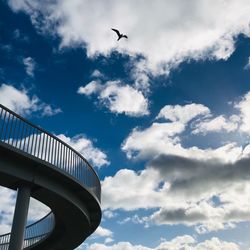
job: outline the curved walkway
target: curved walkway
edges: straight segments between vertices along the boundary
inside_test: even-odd
[[[16,190],[21,185],[28,185],[31,189],[31,196],[45,204],[51,208],[51,212],[40,220],[26,227],[24,237],[23,245],[24,249],[72,250],[81,244],[90,234],[94,232],[100,222],[101,218],[100,200],[101,190],[99,179],[95,172],[85,158],[57,137],[34,125],[15,113],[0,104],[0,185]],[[9,246],[10,234],[0,235],[0,250],[7,250]]]

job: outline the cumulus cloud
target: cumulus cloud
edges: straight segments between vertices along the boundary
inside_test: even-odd
[[[92,94],[98,94],[99,103],[110,110],[113,113],[119,114],[123,113],[129,116],[134,116],[136,117],[150,114],[149,113],[148,108],[148,100],[143,96],[142,92],[128,85],[124,85],[119,81],[109,81],[102,85],[102,84],[96,81],[92,81],[85,86],[78,89],[78,94],[83,94],[88,96]]]
[[[34,59],[30,57],[25,57],[27,58],[23,58],[23,64],[24,64],[27,75],[31,76],[32,77],[34,76],[34,72],[36,65],[36,64]]]
[[[240,116],[242,120],[242,122],[240,126],[240,130],[244,132],[249,133],[250,131],[250,108],[249,110],[250,104],[250,92],[249,92],[245,94],[239,102],[235,104],[235,106],[240,112]]]
[[[110,219],[115,217],[118,215],[111,210],[104,210],[103,212],[103,216],[106,218]]]
[[[132,131],[122,144],[122,150],[126,153],[128,158],[144,158],[148,159],[159,154],[177,155],[179,156],[192,157],[200,159],[210,159],[215,158],[226,159],[230,161],[235,161],[241,152],[241,148],[234,143],[228,143],[222,146],[215,148],[208,148],[202,149],[195,146],[187,148],[183,147],[181,140],[182,133],[186,131],[187,125],[189,125],[191,121],[198,121],[196,129],[194,131],[197,133],[201,131],[207,131],[208,129],[212,130],[211,119],[209,125],[205,126],[206,117],[212,116],[210,110],[202,104],[189,104],[184,106],[176,105],[174,106],[168,105],[161,109],[156,119],[162,118],[168,121],[159,122],[155,122],[149,127],[145,129],[135,128]],[[232,123],[238,121],[238,116],[231,116]],[[237,125],[227,124],[230,128]],[[227,155],[230,151],[230,156]],[[197,118],[202,117],[200,120]]]
[[[156,117],[157,121],[147,128],[134,128],[122,145],[122,150],[126,153],[128,158],[144,159],[151,160],[146,168],[142,171],[138,172],[126,169],[121,169],[112,177],[107,177],[102,181],[103,193],[103,204],[105,208],[113,209],[136,210],[141,208],[148,209],[155,208],[157,211],[146,217],[137,219],[147,226],[151,223],[172,225],[177,223],[195,227],[198,233],[205,233],[211,231],[234,227],[237,222],[250,220],[249,206],[250,200],[247,195],[250,187],[249,180],[250,144],[241,146],[233,142],[225,142],[221,145],[201,148],[194,146],[183,147],[182,138],[183,133],[192,135],[196,129],[198,133],[218,132],[222,131],[239,133],[239,131],[243,132],[242,126],[247,123],[248,111],[247,107],[248,101],[248,93],[233,105],[239,113],[228,116],[223,115],[214,117],[211,111],[206,107],[200,104],[165,106]],[[122,197],[118,195],[124,188],[127,192]],[[128,218],[131,223],[136,221]]]
[[[127,242],[119,242],[116,244],[109,246],[103,245],[105,244],[100,244],[96,243],[91,245],[86,249],[91,250],[178,250],[182,249],[191,250],[218,250],[216,249],[225,250],[238,250],[240,249],[239,245],[238,245],[233,242],[223,241],[215,237],[212,238],[198,243],[192,236],[188,235],[182,235],[184,236],[179,236],[171,240],[162,242],[162,243],[154,248],[150,248],[140,245],[132,245],[131,243]]]
[[[210,117],[203,117],[199,120],[195,121],[193,125],[193,129],[192,133],[195,134],[201,133],[201,134],[205,135],[210,132],[238,132],[236,131],[242,132],[248,134],[250,131],[250,112],[249,108],[250,102],[250,92],[248,92],[240,98],[240,100],[233,103],[233,106],[235,110],[235,113],[228,117],[224,115],[221,115],[214,117],[210,113]]]
[[[110,163],[107,158],[107,155],[99,149],[95,147],[94,146],[92,141],[88,139],[83,135],[77,135],[71,138],[66,136],[62,134],[56,136],[69,145],[81,154],[89,161],[95,166],[99,168],[105,165],[109,165]]]
[[[111,209],[122,209],[128,211],[142,209],[156,209],[157,211],[146,217],[138,217],[128,218],[120,223],[130,222],[144,224],[147,228],[151,224],[162,224],[173,225],[184,224],[188,226],[195,226],[197,233],[205,233],[234,227],[234,223],[250,220],[250,212],[249,207],[250,199],[248,195],[250,188],[249,182],[250,178],[249,166],[250,158],[243,158],[233,163],[224,163],[215,160],[199,160],[174,156],[161,155],[150,163],[150,164],[145,170],[138,172],[132,170],[122,169],[117,172],[113,177],[106,177],[102,183],[102,187],[103,207]],[[123,190],[127,191],[122,196],[120,194]],[[216,196],[217,202],[213,201]]]
[[[114,241],[113,236],[113,232],[110,230],[106,228],[104,228],[100,226],[96,229],[96,230],[91,237],[93,239],[100,238],[104,238],[104,243],[106,244],[110,243]]]
[[[32,23],[39,31],[55,33],[61,38],[61,46],[83,46],[87,48],[87,52],[89,56],[94,56],[99,53],[107,55],[114,49],[122,53],[126,53],[132,56],[138,54],[143,55],[148,61],[149,66],[154,73],[165,73],[187,58],[200,59],[227,59],[233,52],[235,48],[235,42],[237,35],[242,33],[249,37],[250,32],[249,29],[250,18],[249,16],[250,4],[248,0],[217,1],[201,0],[196,0],[187,2],[183,0],[173,1],[169,0],[156,2],[140,0],[135,3],[133,0],[123,2],[110,0],[104,3],[97,1],[78,0],[70,1],[57,1],[42,3],[38,1],[16,0],[9,0],[9,4],[13,11],[23,11],[30,15]],[[115,24],[120,30],[128,35],[129,39],[117,43],[113,33],[110,29]],[[130,16],[129,20],[120,17],[122,16]],[[90,13],[89,9],[96,10]]]
[[[84,86],[79,87],[77,93],[79,94],[83,94],[87,96],[94,94],[101,91],[102,89],[102,85],[97,81],[91,81],[91,82],[87,84],[87,85],[83,87]]]
[[[96,230],[93,235],[93,237],[111,237],[113,236],[113,232],[111,230],[104,228],[100,226],[99,226]]]
[[[179,105],[167,105],[161,109],[156,119],[163,118],[170,121],[175,122],[179,121],[180,122],[184,124],[188,123],[190,121],[196,117],[199,116],[206,116],[210,114],[210,109],[205,106],[201,104],[197,104],[193,103],[192,104],[188,104],[183,106]]]
[[[30,115],[33,113],[39,113],[43,116],[52,116],[62,112],[60,108],[53,108],[49,105],[45,103],[44,103],[36,96],[35,95],[31,96],[30,97],[28,91],[24,89],[20,90],[11,85],[5,84],[3,83],[0,87],[0,103],[5,106],[21,115]]]
[[[167,105],[161,109],[152,125],[147,128],[134,128],[122,144],[122,149],[126,154],[128,158],[139,158],[148,159],[160,154],[175,155],[200,159],[209,159],[218,158],[230,161],[234,161],[237,160],[243,149],[233,142],[222,143],[223,145],[212,148],[200,148],[195,146],[185,147],[182,144],[182,137],[183,133],[198,134],[205,135],[208,133],[244,133],[248,135],[250,131],[250,108],[250,92],[248,92],[241,97],[239,101],[234,102],[232,114],[228,116],[223,114],[216,116],[214,116],[209,108],[201,104],[173,105]]]
[[[178,142],[179,140],[178,135],[184,131],[185,127],[182,123],[178,122],[174,122],[172,123],[153,123],[150,127],[143,130],[139,128],[134,128],[133,130],[123,143],[122,148],[123,151],[126,152],[128,158],[138,157],[143,158],[148,158],[154,155],[163,151],[170,151],[175,149],[175,144],[178,149],[180,146]]]
[[[209,132],[222,132],[220,131],[230,132],[237,131],[240,120],[240,117],[236,115],[233,115],[228,118],[222,115],[221,115],[211,119],[206,119],[202,120],[195,124],[194,128],[195,129],[191,132],[195,134],[201,133],[205,135],[206,134]]]
[[[143,170],[142,172],[138,173],[132,170],[125,169],[121,169],[112,177],[110,176],[105,178],[102,182],[102,205],[104,209],[110,208],[111,209],[123,209],[128,211],[137,209],[142,208],[149,208],[161,206],[164,202],[164,198],[157,190],[159,177],[157,172],[152,170]],[[122,193],[124,195],[119,195]],[[126,192],[123,191],[126,190]],[[133,200],[133,202],[130,201]]]

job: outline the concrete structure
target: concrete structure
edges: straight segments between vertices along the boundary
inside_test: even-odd
[[[99,179],[95,172],[88,162],[77,152],[68,145],[53,135],[34,125],[0,104],[0,185],[13,189],[18,191],[15,213],[11,233],[0,236],[0,250],[10,249],[11,250],[28,249],[41,250],[72,250],[81,244],[89,235],[93,233],[100,223],[101,217],[100,201],[101,189]],[[26,227],[25,227],[30,196],[42,202],[51,208],[51,212],[40,220]]]

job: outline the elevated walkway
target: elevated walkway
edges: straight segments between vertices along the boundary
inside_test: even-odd
[[[31,191],[30,195],[51,208],[51,212],[43,218],[25,228],[23,243],[23,249],[46,250],[72,250],[81,244],[89,235],[93,233],[100,223],[101,218],[100,199],[101,191],[100,182],[98,177],[93,169],[84,157],[58,138],[26,120],[0,104],[0,185],[16,190],[23,186],[29,187]],[[0,250],[9,249],[11,234],[0,235]]]

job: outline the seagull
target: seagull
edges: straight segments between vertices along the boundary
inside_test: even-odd
[[[122,34],[116,29],[111,28],[118,36],[117,42],[118,41],[122,38],[124,38],[128,39],[127,35]]]

